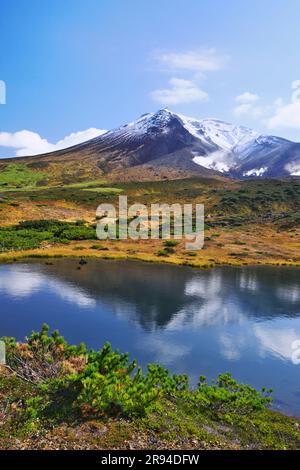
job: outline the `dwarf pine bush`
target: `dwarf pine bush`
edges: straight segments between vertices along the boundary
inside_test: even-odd
[[[208,383],[205,377],[201,377],[197,389],[190,389],[187,375],[170,375],[168,370],[157,364],[149,364],[145,373],[134,361],[130,361],[128,353],[123,354],[118,351],[113,351],[109,342],[98,352],[92,350],[88,353],[84,343],[78,347],[68,345],[65,339],[56,331],[49,335],[49,327],[44,324],[40,332],[33,332],[25,343],[18,343],[14,338],[4,338],[7,348],[7,359],[9,367],[16,372],[18,377],[37,385],[37,395],[26,403],[25,408],[31,417],[35,418],[56,406],[59,413],[73,409],[78,413],[96,415],[102,414],[132,418],[146,415],[158,407],[162,399],[174,400],[179,398],[199,409],[207,409],[223,414],[238,408],[240,413],[248,413],[264,409],[271,404],[270,390],[258,391],[248,385],[240,384],[228,373],[219,376],[216,382]]]

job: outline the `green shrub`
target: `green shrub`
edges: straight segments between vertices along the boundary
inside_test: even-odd
[[[121,354],[117,351],[112,351],[110,344],[107,343],[99,353],[92,353],[90,354],[88,363],[83,372],[76,380],[80,381],[82,388],[78,398],[78,403],[82,405],[88,405],[96,412],[102,411],[109,414],[119,414],[130,417],[135,416],[142,416],[155,406],[156,400],[166,392],[177,389],[182,385],[182,381],[177,378],[171,378],[167,370],[158,365],[148,365],[148,371],[144,375],[141,368],[136,369],[136,361],[130,362],[128,354]]]
[[[176,247],[179,243],[179,241],[175,240],[168,240],[164,242],[164,246],[167,247]]]
[[[167,247],[163,250],[169,254],[174,254],[176,252],[174,248],[170,247]]]
[[[94,225],[86,225],[83,221],[79,221],[72,223],[55,220],[35,220],[31,221],[24,221],[15,226],[9,227],[0,227],[0,251],[32,249],[40,247],[42,242],[57,243],[67,244],[72,240],[91,240],[96,239],[96,233]]]
[[[109,249],[109,248],[102,245],[94,245],[90,246],[90,249],[102,251],[108,251]]]
[[[79,347],[69,346],[63,337],[56,331],[49,335],[49,326],[43,325],[41,331],[32,333],[25,344],[18,344],[14,338],[4,338],[7,350],[7,363],[20,378],[37,386],[35,395],[25,402],[25,417],[30,420],[57,414],[61,417],[66,417],[72,412],[79,416],[111,415],[129,418],[145,416],[151,411],[158,410],[162,399],[167,400],[179,399],[197,409],[225,415],[237,409],[240,414],[247,414],[261,411],[271,404],[270,391],[264,389],[260,392],[250,386],[238,383],[229,373],[219,376],[218,380],[210,384],[201,376],[197,390],[190,390],[187,375],[170,375],[169,371],[156,364],[148,364],[146,373],[133,361],[129,361],[129,355],[114,351],[108,342],[98,353],[92,350],[88,353],[83,343]]]
[[[163,250],[159,250],[157,253],[157,256],[161,257],[166,256],[168,256],[169,253],[168,252],[166,249],[161,249]]]
[[[261,393],[249,385],[240,384],[234,379],[232,377],[230,373],[218,375],[216,383],[209,384],[204,376],[201,376],[199,381],[198,388],[192,398],[196,404],[219,412],[224,412],[224,413],[238,409],[240,414],[247,414],[256,411],[262,410],[267,406],[271,405],[272,401],[270,397],[272,390],[267,390],[263,388]]]
[[[26,343],[22,344],[17,343],[14,338],[2,338],[6,344],[6,359],[11,368],[23,379],[35,383],[43,383],[50,379],[55,379],[64,375],[65,369],[65,361],[78,356],[85,356],[87,352],[83,342],[79,347],[73,346],[69,346],[64,338],[60,336],[57,330],[53,331],[51,335],[48,335],[49,329],[48,325],[44,324],[40,332],[32,332],[28,338]]]

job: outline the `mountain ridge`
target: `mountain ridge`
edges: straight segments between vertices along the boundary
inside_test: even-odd
[[[276,136],[263,135],[245,126],[239,126],[216,119],[206,119],[200,120],[175,113],[166,108],[153,113],[144,114],[135,120],[87,141],[65,149],[45,154],[14,159],[3,159],[0,163],[13,162],[29,162],[33,164],[62,161],[69,165],[72,160],[80,160],[95,166],[100,173],[105,174],[125,172],[134,174],[143,172],[159,174],[164,169],[164,177],[168,177],[168,170],[173,176],[198,175],[216,177],[231,177],[240,179],[294,176],[300,176],[300,143],[292,142]]]

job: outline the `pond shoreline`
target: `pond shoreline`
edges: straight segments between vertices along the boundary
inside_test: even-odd
[[[43,260],[52,258],[55,259],[63,258],[78,259],[98,259],[114,261],[122,260],[127,261],[137,261],[158,264],[164,264],[180,266],[185,266],[198,269],[209,269],[221,266],[241,267],[248,266],[265,266],[284,267],[284,266],[300,268],[300,261],[276,259],[277,258],[263,258],[258,261],[250,257],[230,259],[216,253],[213,260],[206,257],[201,258],[201,251],[197,253],[198,259],[194,260],[191,258],[187,259],[177,255],[177,253],[169,255],[163,256],[146,252],[138,252],[131,254],[121,248],[121,250],[114,247],[107,249],[92,249],[82,243],[80,245],[72,242],[71,246],[58,245],[47,248],[42,248],[5,252],[0,252],[0,264],[8,264],[29,259],[39,259]]]
[[[39,328],[43,321],[60,330],[74,345],[83,340],[89,347],[96,348],[108,340],[117,348],[129,351],[132,357],[137,357],[145,367],[148,361],[157,360],[179,373],[186,369],[196,383],[200,371],[212,377],[221,372],[230,371],[241,380],[260,387],[265,385],[275,390],[274,408],[293,416],[299,416],[300,403],[294,396],[297,389],[294,374],[298,374],[298,367],[291,368],[292,350],[282,349],[281,344],[289,344],[296,339],[299,328],[299,268],[287,266],[217,266],[213,269],[190,268],[182,265],[149,263],[135,259],[115,259],[113,264],[110,259],[76,257],[18,258],[0,266],[0,289],[3,314],[1,321],[2,335],[15,335],[21,342],[29,329]],[[285,378],[285,385],[278,384],[277,375]],[[39,306],[44,302],[42,314]],[[177,356],[172,349],[176,345]],[[286,359],[291,365],[286,366]]]
[[[89,365],[96,357],[93,352],[88,354],[82,345],[78,348],[72,347],[72,353],[68,352],[68,346],[57,335],[53,336],[60,354],[66,354],[59,359],[65,365],[43,383],[28,380],[26,368],[22,369],[13,362],[13,367],[0,366],[0,411],[2,411],[2,422],[0,428],[0,449],[5,450],[23,449],[21,450],[96,449],[139,450],[143,449],[236,450],[300,449],[300,424],[299,419],[269,409],[267,394],[258,392],[251,387],[239,384],[231,378],[230,374],[219,376],[218,383],[222,391],[204,380],[197,390],[188,389],[183,375],[164,383],[164,371],[160,368],[161,380],[157,385],[160,391],[142,408],[134,402],[140,399],[133,393],[131,407],[126,408],[126,398],[123,404],[118,391],[114,401],[122,403],[122,413],[116,405],[110,410],[99,403],[93,406],[87,394],[86,403],[81,403],[84,395],[69,397],[65,392],[76,379],[78,393],[84,382],[82,378],[86,373],[89,378]],[[15,343],[10,339],[8,349],[25,358],[31,364],[29,343],[34,336],[34,351],[44,347],[39,345],[41,339],[46,342],[52,341],[43,333],[33,333],[26,343]],[[115,380],[125,387],[130,387],[128,380],[124,382],[123,376],[119,374],[117,368],[111,365],[112,372],[108,368],[106,374],[114,374]],[[111,350],[108,342],[101,352],[107,350],[112,356],[117,354],[120,361],[128,361],[127,357]],[[104,384],[94,379],[96,396]],[[44,366],[35,360],[32,365],[38,371]],[[170,395],[168,387],[174,387]],[[49,349],[48,354],[56,354]],[[102,360],[100,355],[98,360],[100,365]],[[152,385],[152,393],[157,389]],[[67,363],[71,371],[65,368]],[[234,396],[235,400],[229,398]]]

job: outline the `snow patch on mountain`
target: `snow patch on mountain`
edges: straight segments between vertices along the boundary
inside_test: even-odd
[[[143,134],[148,132],[154,127],[158,128],[163,131],[168,132],[168,126],[167,126],[171,119],[173,114],[168,109],[164,109],[156,113],[151,113],[143,115],[136,121],[129,123],[126,127],[133,131],[138,132]]]
[[[131,140],[135,138],[141,137],[145,135],[149,135],[157,130],[162,134],[169,133],[170,130],[168,126],[173,114],[168,109],[164,109],[159,111],[155,113],[150,113],[144,114],[138,119],[129,123],[112,130],[106,133],[105,136],[107,138],[118,138],[122,137],[126,140]]]
[[[233,151],[239,147],[243,147],[247,145],[252,141],[259,137],[258,133],[246,127],[240,126],[236,126],[220,120],[212,119],[196,120],[179,114],[178,116],[184,126],[194,137],[214,144],[224,150]]]
[[[175,113],[166,108],[153,113],[144,114],[137,120],[108,132],[98,139],[101,145],[120,147],[126,157],[126,151],[144,152],[142,158],[146,156],[148,160],[169,154],[176,154],[184,148],[185,156],[190,155],[191,160],[197,165],[220,172],[229,176],[240,178],[254,178],[282,176],[291,175],[300,176],[300,145],[275,136],[262,135],[249,128],[232,124],[216,119],[206,119],[200,120]]]

